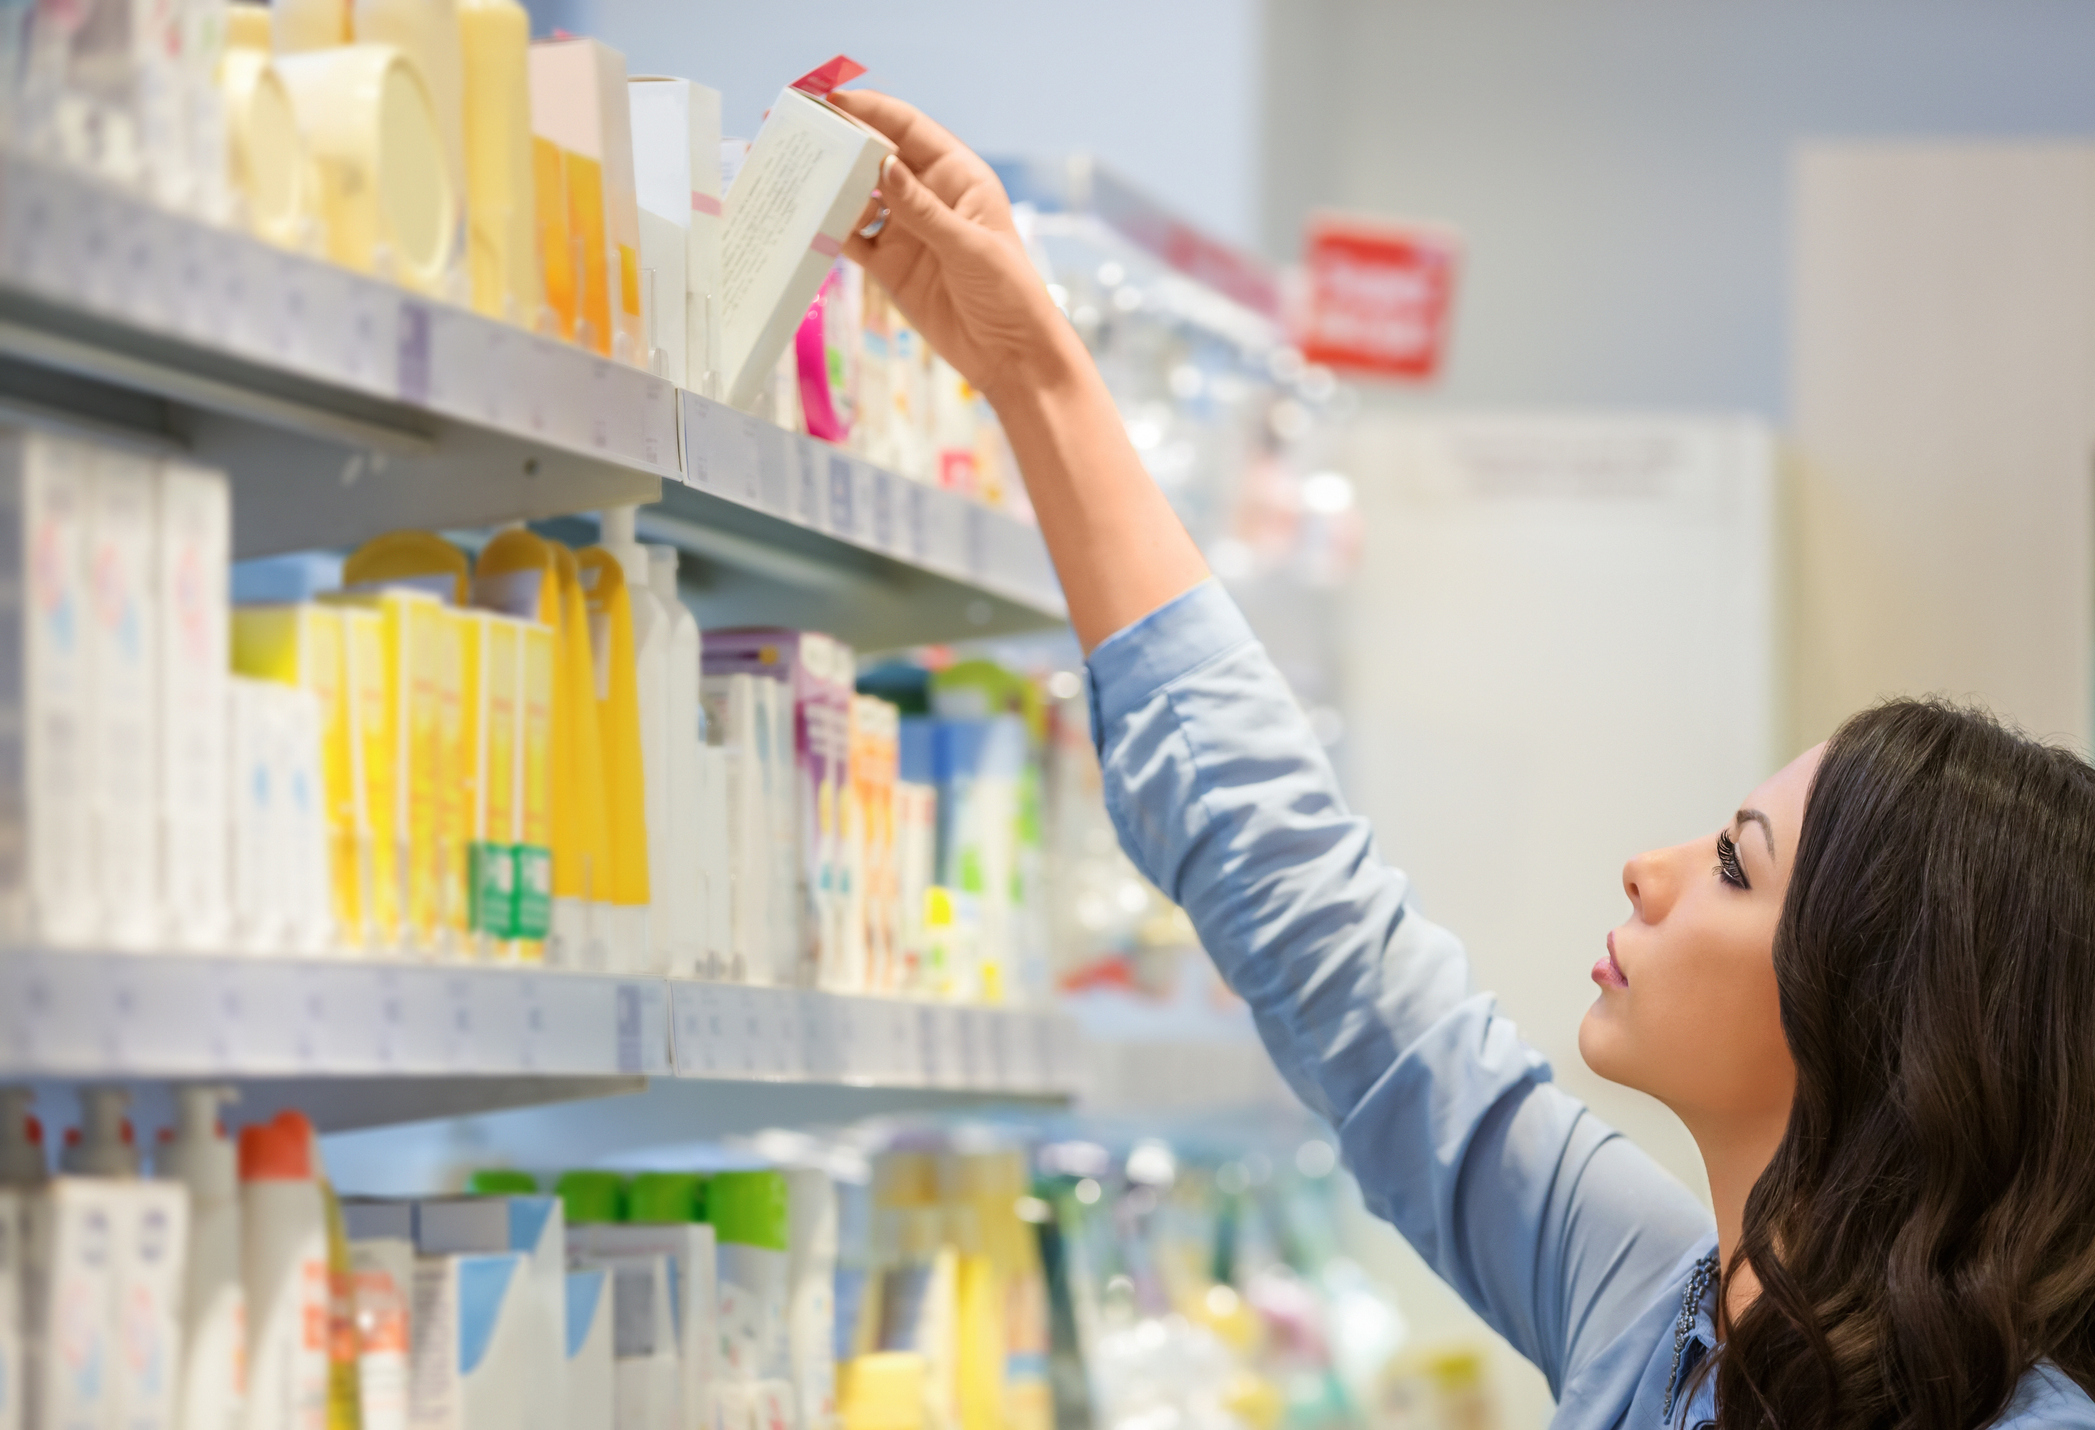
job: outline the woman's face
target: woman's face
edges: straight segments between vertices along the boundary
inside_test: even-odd
[[[1587,1064],[1601,1076],[1657,1097],[1690,1124],[1787,1118],[1795,1074],[1780,1024],[1772,948],[1811,779],[1824,746],[1807,751],[1756,789],[1718,832],[1694,842],[1640,855],[1624,866],[1623,884],[1631,905],[1628,919],[1612,931],[1592,973],[1601,993],[1583,1018],[1578,1045]]]

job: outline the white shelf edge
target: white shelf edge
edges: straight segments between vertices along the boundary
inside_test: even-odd
[[[14,949],[0,951],[0,1079],[40,1080],[602,1078],[668,1078],[929,1089],[987,1096],[1066,1099],[1078,1086],[1076,1023],[1059,1010],[981,1007],[670,978],[546,969],[323,958]]]

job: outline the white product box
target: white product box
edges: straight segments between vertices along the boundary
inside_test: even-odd
[[[519,1430],[563,1430],[559,1416],[566,1400],[563,1385],[567,1331],[567,1250],[563,1202],[550,1194],[425,1199],[415,1203],[416,1245],[424,1256],[511,1251],[524,1256],[523,1279],[511,1321],[525,1358],[518,1373],[525,1377]]]
[[[276,745],[275,692],[282,688],[277,683],[229,674],[227,678],[229,884],[234,946],[260,954],[284,948],[290,928],[290,899],[281,867],[278,806],[282,801]]]
[[[122,1184],[110,1180],[60,1177],[24,1200],[23,1341],[28,1372],[25,1423],[40,1430],[105,1430],[113,1423],[115,1338],[112,1313],[115,1305],[117,1203]]]
[[[836,1184],[828,1174],[817,1169],[797,1168],[787,1170],[789,1230],[789,1296],[786,1320],[789,1358],[796,1399],[805,1430],[820,1430],[834,1421],[837,1411],[835,1336],[836,1316],[836,1269],[839,1233]]]
[[[565,1272],[567,1337],[565,1350],[566,1382],[564,1426],[569,1430],[614,1430],[615,1386],[612,1295],[609,1288],[610,1272],[597,1268]]]
[[[91,685],[87,649],[86,532],[93,451],[82,444],[40,433],[0,430],[0,625],[10,628],[0,669],[0,881],[0,941],[15,945],[82,945],[96,937],[96,900],[91,810]]]
[[[145,949],[160,945],[157,668],[156,580],[154,570],[157,472],[147,458],[104,448],[94,457],[87,522],[88,651],[91,721],[89,768],[96,892],[104,938],[118,948]]]
[[[21,1319],[24,1237],[22,1193],[0,1188],[0,1430],[24,1430],[24,1360]]]
[[[820,99],[788,87],[775,102],[725,198],[721,266],[722,350],[727,402],[746,411],[758,400],[876,186],[881,165],[893,147],[884,137]]]
[[[666,1256],[596,1256],[577,1258],[580,1269],[601,1269],[610,1274],[614,1392],[614,1423],[618,1430],[682,1430],[682,1400],[672,1293],[674,1262]]]
[[[276,850],[283,887],[286,948],[297,953],[323,954],[335,946],[329,859],[329,833],[323,774],[323,717],[317,692],[275,683],[268,696],[271,746],[276,791]]]
[[[637,192],[641,217],[643,266],[657,268],[658,344],[667,350],[667,376],[683,387],[717,399],[722,378],[718,323],[720,254],[724,222],[720,191],[721,98],[718,92],[685,79],[639,75],[629,80]],[[677,246],[674,256],[660,250],[664,243]],[[674,285],[663,275],[677,273]]]
[[[209,951],[225,947],[230,937],[226,688],[229,666],[229,621],[230,497],[223,473],[171,461],[159,469],[155,568],[159,661],[159,838],[164,925],[169,941],[178,948]]]
[[[117,1430],[174,1430],[181,1361],[183,1303],[188,1236],[189,1195],[184,1184],[132,1179],[115,1185],[112,1409],[109,1423]]]
[[[352,1238],[350,1248],[359,1339],[358,1380],[362,1430],[409,1430],[409,1360],[412,1350],[411,1313],[416,1260],[413,1241],[397,1237]]]
[[[713,1226],[699,1223],[584,1224],[569,1235],[570,1253],[584,1257],[668,1257],[673,1265],[672,1312],[675,1325],[681,1401],[680,1425],[686,1430],[710,1430],[714,1423],[713,1394],[718,1343],[716,1246]]]
[[[512,1430],[526,1422],[526,1400],[536,1382],[529,1372],[532,1349],[519,1331],[518,1309],[528,1295],[526,1257],[517,1253],[424,1256],[417,1259],[411,1320],[410,1425],[416,1430]]]

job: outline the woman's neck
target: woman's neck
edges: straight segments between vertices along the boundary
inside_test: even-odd
[[[1715,1121],[1682,1116],[1699,1149],[1704,1162],[1717,1229],[1719,1265],[1731,1272],[1731,1256],[1738,1245],[1746,1200],[1779,1146],[1787,1121],[1786,1108],[1781,1115],[1749,1119],[1728,1118]],[[1724,1280],[1725,1321],[1733,1324],[1759,1294],[1760,1286],[1750,1267],[1742,1264]]]

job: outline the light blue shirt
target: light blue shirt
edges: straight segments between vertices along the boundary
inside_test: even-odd
[[[1367,822],[1346,810],[1330,767],[1287,688],[1228,595],[1210,581],[1109,638],[1090,657],[1090,698],[1108,808],[1130,857],[1187,912],[1227,983],[1248,1002],[1266,1046],[1300,1098],[1333,1126],[1370,1209],[1396,1226],[1440,1276],[1547,1377],[1562,1430],[1662,1426],[1678,1321],[1692,1266],[1717,1244],[1711,1215],[1672,1177],[1553,1082],[1549,1065],[1496,1010],[1491,995],[1473,993],[1461,944],[1412,908],[1408,878],[1380,860]],[[2047,1364],[2025,1378],[2000,1426],[2095,1427],[2095,1402]],[[1713,1297],[1703,1298],[1678,1378],[1714,1349]],[[1711,1376],[1671,1419],[1690,1428],[1713,1418]]]

